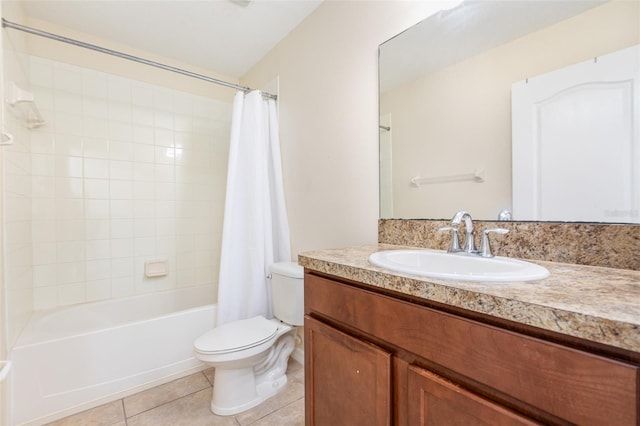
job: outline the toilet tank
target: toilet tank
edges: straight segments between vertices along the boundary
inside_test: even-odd
[[[294,262],[279,262],[271,265],[271,281],[273,312],[274,316],[285,323],[296,326],[302,326],[304,321],[304,270],[301,266]]]

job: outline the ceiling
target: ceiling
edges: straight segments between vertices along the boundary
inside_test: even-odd
[[[169,58],[226,76],[236,78],[241,77],[319,5],[322,0],[102,0],[20,0],[27,16],[46,21]]]

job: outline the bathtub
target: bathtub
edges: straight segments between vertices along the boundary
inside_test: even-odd
[[[207,367],[192,356],[192,344],[197,337],[213,327],[215,317],[214,292],[211,286],[202,286],[77,305],[36,313],[23,332],[11,353],[11,418],[14,425],[39,425],[140,391],[201,370]]]

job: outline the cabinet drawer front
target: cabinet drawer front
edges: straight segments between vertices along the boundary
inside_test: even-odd
[[[309,317],[305,317],[305,416],[307,426],[361,425],[386,426],[391,425],[391,354],[379,347],[341,332]]]
[[[317,313],[353,327],[505,394],[573,423],[589,425],[610,424],[614,418],[616,425],[637,425],[640,420],[638,416],[638,367],[488,325],[323,278],[307,274],[305,278],[305,309],[307,313]]]
[[[470,425],[479,426],[533,426],[538,424],[533,421],[468,391],[427,370],[414,366],[410,366],[408,374],[408,392],[409,396],[408,413],[410,424],[429,426],[433,425],[466,426]]]

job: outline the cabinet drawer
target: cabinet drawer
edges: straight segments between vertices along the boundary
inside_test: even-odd
[[[588,425],[612,424],[621,425],[637,425],[640,420],[638,414],[638,367],[474,321],[323,278],[307,274],[305,278],[305,311],[309,314],[319,314],[345,324],[419,356],[427,360],[553,415],[573,423]]]

